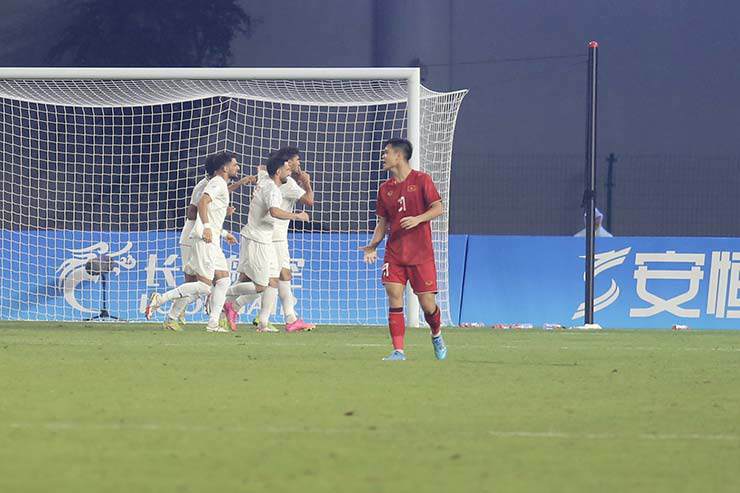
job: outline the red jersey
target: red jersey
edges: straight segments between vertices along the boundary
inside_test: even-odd
[[[403,229],[400,224],[401,219],[408,216],[417,216],[426,212],[433,203],[442,200],[430,176],[422,172],[413,170],[403,182],[398,182],[395,178],[391,178],[382,184],[379,190],[377,198],[376,214],[386,219],[389,225],[389,236],[386,244],[384,261],[399,265],[417,265],[430,261],[434,261],[430,223],[427,221],[409,230]]]

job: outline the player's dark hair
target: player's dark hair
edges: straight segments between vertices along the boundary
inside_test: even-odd
[[[270,177],[274,177],[277,172],[285,163],[289,158],[285,158],[283,154],[279,153],[272,153],[268,159],[266,165],[266,169]]]
[[[410,161],[413,151],[413,147],[410,141],[406,139],[398,138],[391,138],[384,143],[384,147],[389,146],[389,145],[394,149],[402,151],[407,161]]]
[[[207,175],[212,176],[217,172],[224,166],[231,162],[233,159],[237,159],[236,154],[228,151],[221,151],[208,157],[205,164]]]
[[[270,155],[271,158],[274,155],[282,155],[284,158],[284,160],[289,160],[296,156],[300,156],[300,151],[297,147],[293,146],[285,146],[273,151]]]

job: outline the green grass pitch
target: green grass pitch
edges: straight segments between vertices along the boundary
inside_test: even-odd
[[[450,352],[447,361],[435,361],[426,329],[409,330],[406,362],[381,362],[390,349],[385,327],[321,327],[312,333],[260,334],[245,329],[235,334],[207,334],[194,325],[182,333],[168,333],[153,325],[2,323],[0,327],[0,492],[341,492],[514,492],[518,491],[579,492],[740,492],[740,332],[599,331],[587,332],[498,331],[487,329],[448,329],[445,333]]]

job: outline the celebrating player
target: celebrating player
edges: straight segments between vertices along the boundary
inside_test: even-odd
[[[204,189],[212,176],[207,174],[195,186],[191,194],[190,202],[186,210],[186,218],[179,241],[181,252],[181,262],[186,283],[197,281],[197,275],[190,264],[194,239],[190,236],[197,220],[198,205]],[[180,323],[184,322],[184,313],[188,305],[199,297],[191,296],[177,299],[173,302],[164,323],[164,328],[177,331],[181,329]],[[247,176],[228,186],[231,193],[242,185],[256,182],[256,177]],[[222,230],[222,237],[228,236],[228,231]],[[227,214],[233,209],[229,207]]]
[[[276,251],[280,271],[278,285],[278,294],[282,304],[285,321],[285,329],[288,333],[303,330],[312,330],[315,325],[304,322],[295,312],[295,305],[297,301],[293,294],[291,287],[292,274],[290,263],[291,259],[288,244],[288,234],[289,220],[274,219],[273,245]],[[288,212],[293,212],[297,203],[307,206],[313,206],[314,196],[309,174],[302,170],[300,152],[298,148],[290,146],[286,146],[274,152],[287,161],[292,176],[287,177],[285,182],[279,187],[283,198],[281,208]],[[266,175],[266,171],[262,170],[259,172]],[[254,321],[259,324],[259,317]]]
[[[189,271],[197,280],[185,283],[161,295],[155,292],[151,296],[145,310],[146,319],[150,319],[157,308],[166,302],[211,294],[211,308],[207,331],[212,332],[220,332],[225,330],[219,327],[218,320],[229,285],[229,275],[227,263],[220,245],[220,239],[223,229],[223,225],[229,205],[229,193],[228,180],[237,176],[239,168],[234,154],[227,152],[221,152],[209,157],[206,163],[206,170],[212,177],[204,188],[198,203],[198,219],[193,226],[190,236],[195,238],[188,265]],[[165,327],[176,330],[180,327],[173,323],[169,315]],[[226,232],[225,237],[229,243],[235,243],[236,239]]]
[[[227,296],[237,298],[231,303],[224,305],[227,318],[232,329],[235,330],[237,314],[242,307],[253,298],[255,293],[262,293],[262,301],[259,316],[258,332],[270,332],[269,317],[276,300],[279,283],[280,267],[273,241],[275,220],[285,220],[309,221],[308,214],[304,212],[296,213],[282,209],[283,199],[280,186],[286,182],[291,171],[287,158],[281,153],[273,153],[267,161],[266,173],[259,176],[250,204],[247,224],[240,231],[240,255],[238,268],[239,282],[229,288]]]
[[[412,169],[409,163],[412,153],[411,143],[404,139],[390,139],[385,143],[383,153],[383,169],[390,171],[392,177],[381,185],[377,197],[377,222],[371,242],[364,248],[364,259],[368,264],[377,261],[377,247],[388,232],[389,237],[386,245],[384,263],[382,267],[382,280],[389,300],[389,328],[394,351],[383,359],[390,361],[405,360],[404,346],[405,324],[403,309],[404,289],[408,281],[418,298],[427,322],[431,328],[432,342],[436,358],[442,360],[446,358],[447,350],[441,334],[440,310],[436,303],[437,281],[430,221],[443,214],[441,198],[429,175]]]

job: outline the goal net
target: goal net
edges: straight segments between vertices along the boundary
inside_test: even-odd
[[[3,206],[0,233],[0,318],[6,320],[80,320],[108,314],[127,321],[143,320],[143,309],[148,292],[166,290],[183,281],[178,240],[192,187],[204,174],[204,157],[222,149],[237,153],[244,174],[254,174],[270,151],[289,144],[300,148],[305,169],[311,176],[317,202],[309,211],[311,222],[292,224],[289,237],[298,314],[309,321],[327,324],[384,324],[387,316],[386,298],[380,282],[380,264],[366,265],[358,248],[368,242],[375,224],[375,193],[388,175],[381,171],[381,143],[392,137],[407,137],[411,106],[407,79],[287,78],[140,78],[91,77],[69,78],[4,78],[0,71],[0,133]],[[431,174],[448,208],[452,145],[456,116],[465,92],[439,93],[421,88],[419,93],[417,162],[420,170]],[[447,257],[448,213],[431,223],[439,277],[439,302],[445,322],[450,323]],[[236,233],[246,221],[252,187],[243,187],[231,195],[236,210],[224,227]],[[239,249],[223,244],[234,273]],[[190,306],[190,320],[201,320],[202,302]]]

